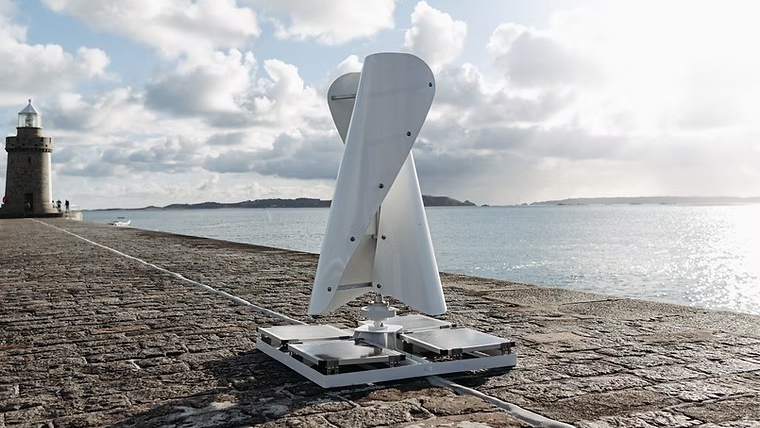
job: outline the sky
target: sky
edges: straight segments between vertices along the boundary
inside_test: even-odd
[[[413,53],[427,62],[436,76],[436,98],[413,150],[423,192],[495,206],[574,197],[631,196],[760,196],[760,56],[758,52],[760,3],[752,1],[450,0],[0,0],[0,121],[7,135],[15,135],[17,115],[31,98],[41,117],[45,135],[53,138],[53,196],[84,209],[296,197],[331,198],[343,146],[331,120],[324,94],[332,81],[344,73],[360,71],[365,57],[373,53],[393,51]],[[0,187],[5,185],[6,156],[0,156]]]

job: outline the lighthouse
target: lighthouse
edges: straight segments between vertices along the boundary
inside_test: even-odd
[[[0,210],[0,217],[10,218],[27,217],[39,217],[60,216],[59,212],[52,202],[51,169],[52,138],[43,136],[40,115],[33,106],[30,99],[28,105],[18,113],[17,136],[7,136],[5,149],[7,154],[6,186]]]

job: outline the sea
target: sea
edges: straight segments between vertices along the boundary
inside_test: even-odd
[[[426,209],[439,269],[443,271],[616,296],[673,303],[711,309],[760,314],[760,205],[644,205],[540,205],[500,207],[430,207]],[[131,220],[131,227],[318,253],[321,245],[328,216],[328,208],[272,208],[268,209],[206,209],[147,211],[84,211],[84,221],[106,223],[122,215]]]

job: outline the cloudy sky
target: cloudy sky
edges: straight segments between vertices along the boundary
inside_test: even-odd
[[[378,51],[408,51],[426,60],[437,77],[437,93],[429,117],[414,148],[423,193],[471,200],[479,204],[509,204],[572,197],[676,195],[760,195],[760,107],[759,3],[750,1],[659,1],[361,0],[0,0],[0,119],[6,135],[14,135],[17,115],[30,97],[41,115],[46,134],[54,138],[53,197],[68,200],[83,208],[123,207],[283,197],[330,197],[342,150],[325,102],[326,89],[337,75],[360,70],[364,57]],[[5,186],[5,154],[0,163],[0,185]]]

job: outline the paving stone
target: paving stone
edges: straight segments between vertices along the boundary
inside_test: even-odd
[[[413,415],[422,413],[413,406],[413,405],[401,402],[394,405],[380,405],[376,407],[361,407],[345,411],[340,411],[327,414],[323,416],[327,421],[336,426],[350,428],[357,427],[371,427],[393,425],[397,425],[420,418]]]
[[[753,385],[748,384],[745,380],[738,376],[713,379],[707,378],[690,379],[674,382],[659,383],[646,388],[647,389],[676,397],[685,402],[705,402],[737,395],[743,395],[754,392]]]
[[[632,388],[610,392],[586,394],[560,400],[545,406],[541,413],[550,417],[562,420],[592,420],[612,416],[624,418],[628,417],[633,413],[645,411],[654,408],[660,408],[681,403],[678,399],[659,393],[650,391],[640,388]]]
[[[678,406],[677,411],[698,420],[718,422],[727,422],[741,420],[751,420],[760,421],[760,395],[749,395],[734,397],[729,397],[725,399],[685,406]]]
[[[504,428],[526,428],[531,426],[510,415],[500,412],[491,412],[487,413],[477,413],[464,416],[462,415],[439,417],[399,425],[399,427],[412,428],[437,428],[441,427],[456,428],[491,428],[495,427]]]
[[[523,368],[519,365],[509,371],[509,375],[499,376],[491,376],[485,377],[481,376],[461,375],[452,375],[447,377],[459,383],[468,386],[477,386],[482,389],[507,388],[514,386],[532,383],[548,382],[568,378],[569,376],[551,368],[555,366],[539,367],[528,369]]]
[[[680,359],[674,358],[665,354],[668,350],[662,350],[660,354],[651,352],[641,355],[630,355],[622,356],[612,359],[607,359],[615,364],[622,366],[629,369],[640,369],[644,367],[651,367],[675,364],[682,362]]]
[[[327,421],[322,415],[314,415],[302,418],[294,418],[290,417],[264,423],[264,424],[259,425],[264,428],[334,428],[335,426]]]
[[[291,412],[291,416],[306,416],[320,414],[332,413],[342,411],[347,411],[357,407],[358,406],[347,401],[324,401],[324,399],[317,403]]]
[[[744,360],[742,359],[733,358],[719,361],[707,360],[701,360],[687,366],[690,369],[706,373],[710,375],[721,375],[756,371],[760,370],[760,364]]]
[[[431,413],[437,416],[442,416],[463,415],[481,412],[490,412],[495,410],[494,408],[478,398],[470,396],[450,396],[446,397],[426,397],[421,400],[421,406]]]
[[[702,424],[700,420],[696,420],[675,411],[674,412],[666,411],[648,411],[641,413],[634,413],[630,415],[633,418],[645,421],[651,425],[656,427],[669,428],[684,428]]]
[[[621,365],[607,363],[603,361],[588,360],[562,364],[558,364],[552,367],[556,371],[565,375],[576,378],[581,377],[589,377],[614,374],[625,370]]]
[[[430,386],[424,379],[325,391],[255,349],[256,327],[282,324],[280,320],[241,306],[136,261],[130,260],[34,220],[0,220],[4,240],[0,255],[0,426],[236,426],[309,427],[388,426],[526,426],[514,417],[478,399]],[[760,316],[711,311],[450,274],[441,275],[450,309],[443,319],[517,340],[518,368],[459,374],[446,377],[492,396],[577,426],[620,427],[752,426],[760,416],[744,411],[760,393]],[[308,323],[316,320],[305,315],[317,260],[314,254],[133,229],[51,219],[44,222]],[[367,299],[360,299],[318,320],[353,327]],[[395,303],[404,314],[406,305]]]
[[[697,426],[700,428],[760,428],[760,421],[749,421],[741,420],[739,421],[726,422],[719,424],[709,423]]]
[[[704,377],[703,373],[692,370],[682,365],[667,365],[665,366],[658,366],[635,370],[632,373],[648,381],[655,383],[659,383],[694,378],[700,378]]]
[[[624,416],[620,416],[604,417],[594,421],[581,420],[575,425],[579,428],[684,428],[698,426],[703,426],[700,421],[692,419],[686,416],[665,411],[651,411],[653,412],[635,413]]]

